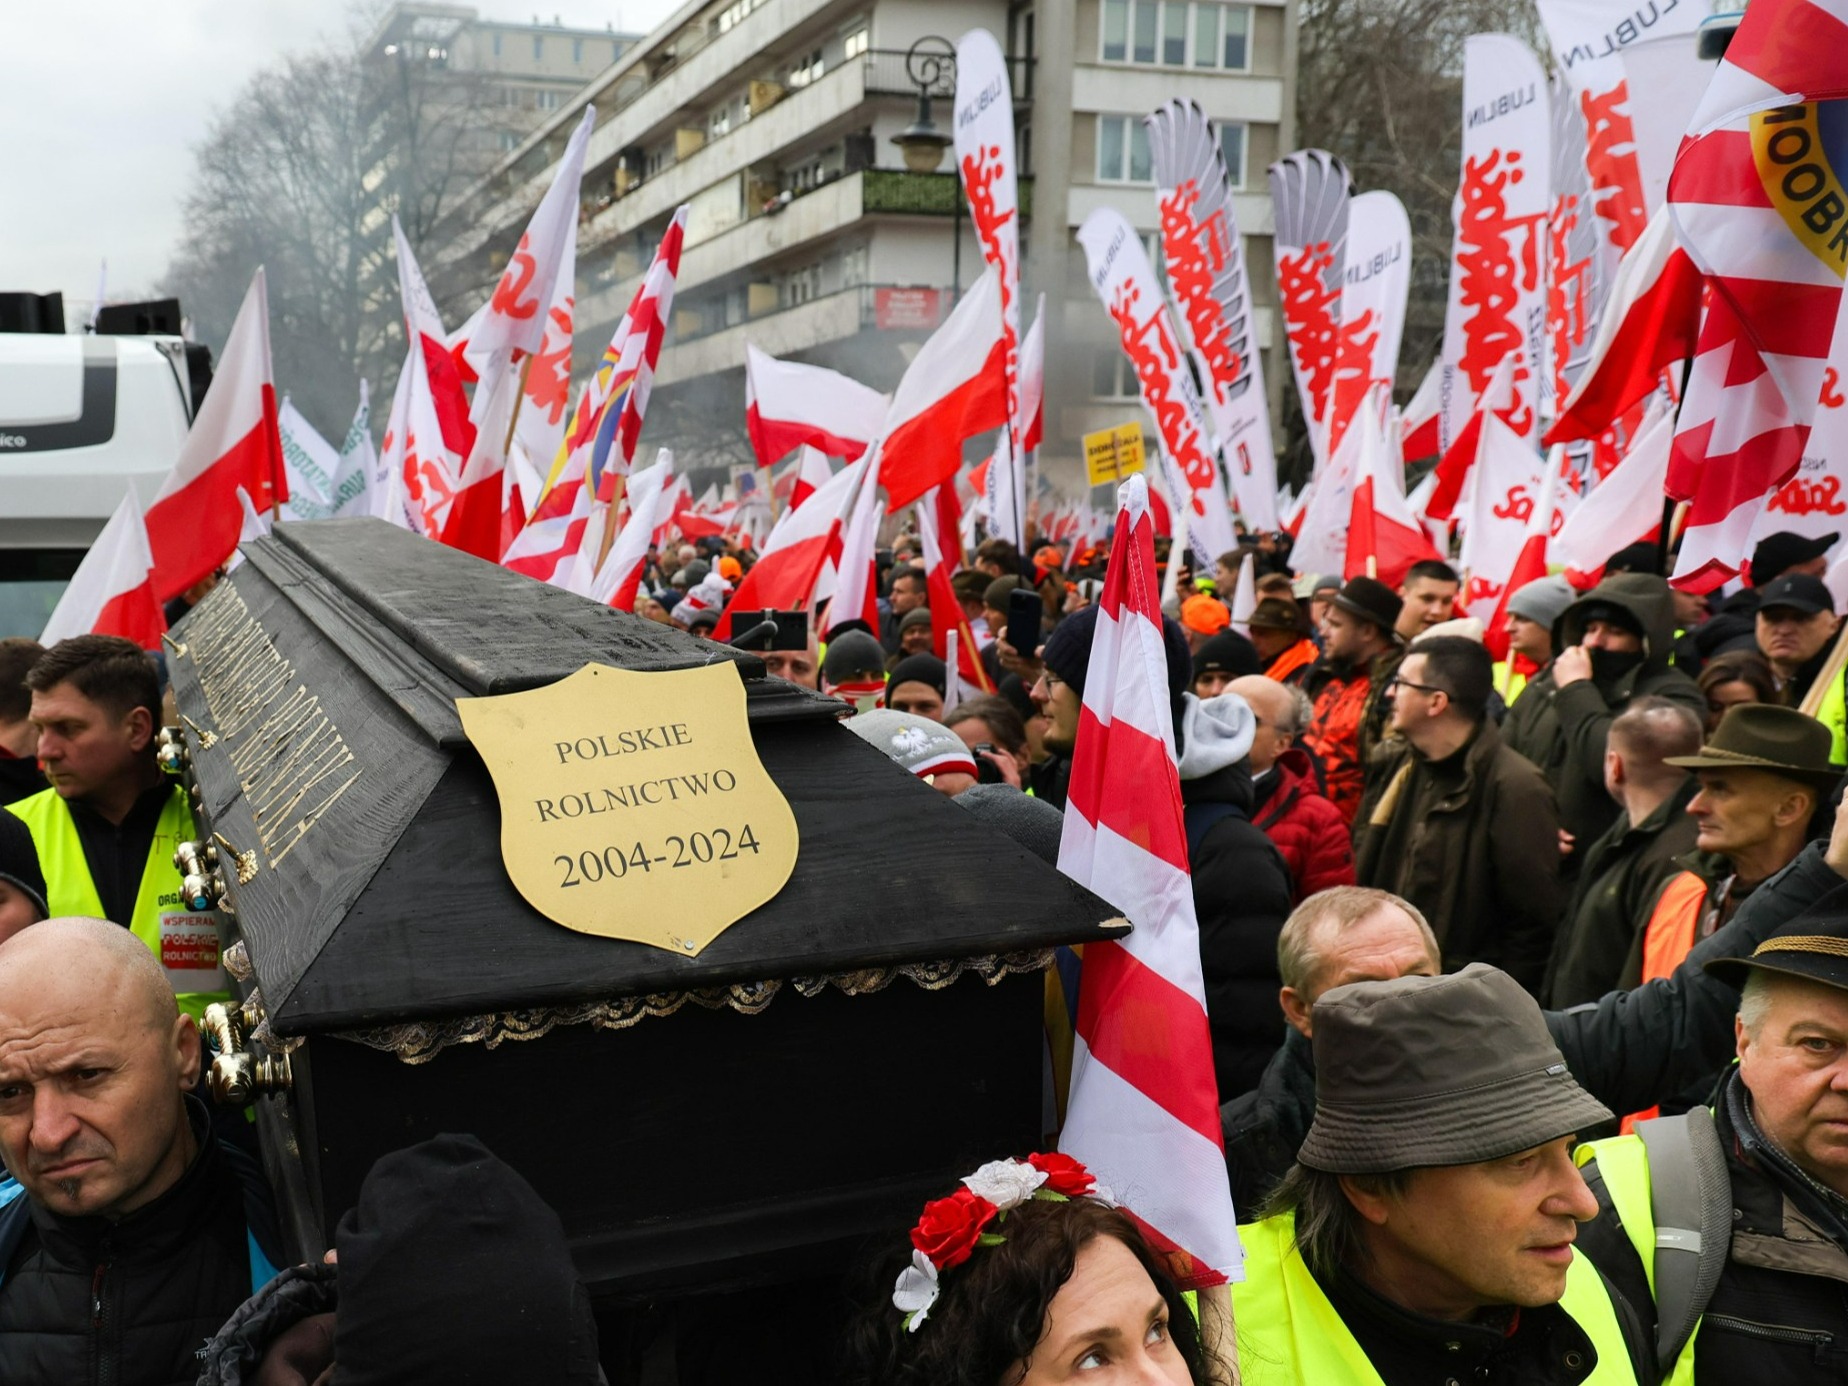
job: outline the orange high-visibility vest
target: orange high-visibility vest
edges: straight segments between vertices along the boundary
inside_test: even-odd
[[[1278,655],[1274,663],[1264,671],[1265,676],[1279,682],[1284,682],[1316,660],[1320,653],[1313,641],[1305,637],[1296,644]]]
[[[1668,881],[1647,923],[1644,939],[1641,979],[1644,983],[1669,976],[1687,956],[1697,940],[1697,932],[1709,891],[1708,883],[1694,872],[1685,871]],[[1636,1123],[1660,1115],[1657,1106],[1624,1117],[1620,1129],[1625,1135],[1632,1133]]]

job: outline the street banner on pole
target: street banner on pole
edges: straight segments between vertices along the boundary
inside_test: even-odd
[[[1330,449],[1337,449],[1363,403],[1371,399],[1379,410],[1390,410],[1409,295],[1411,264],[1411,231],[1403,203],[1389,191],[1370,191],[1351,198],[1341,306],[1341,328],[1328,402],[1327,432]]]
[[[1274,247],[1279,293],[1295,379],[1317,469],[1333,456],[1327,432],[1327,403],[1332,389],[1340,335],[1352,182],[1342,161],[1317,148],[1294,152],[1269,167],[1268,178],[1273,203]]]

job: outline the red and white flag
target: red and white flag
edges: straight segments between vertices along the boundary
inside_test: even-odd
[[[1046,315],[1045,296],[1042,292],[1038,298],[1034,320],[1027,332],[1021,348],[1021,406],[1023,418],[1022,446],[1030,454],[1043,442],[1045,343],[1045,325]]]
[[[507,461],[519,484],[523,509],[519,516],[522,525],[546,488],[560,456],[571,411],[570,389],[574,335],[576,232],[566,238],[540,347],[522,370],[519,407]]]
[[[1404,461],[1410,463],[1438,455],[1440,451],[1441,364],[1434,360],[1402,414],[1402,449]]]
[[[388,424],[381,463],[394,476],[402,497],[397,507],[418,521],[418,531],[432,537],[440,536],[446,524],[461,471],[473,447],[476,434],[463,381],[430,292],[405,235],[394,216],[393,228],[403,316],[409,350]]]
[[[805,445],[800,450],[798,458],[786,473],[786,486],[782,493],[785,498],[785,512],[798,508],[825,486],[835,475],[827,455],[815,447]]]
[[[1484,417],[1492,415],[1508,425],[1520,401],[1514,383],[1519,366],[1519,356],[1512,352],[1500,362],[1479,394],[1463,428],[1454,438],[1431,474],[1433,484],[1423,513],[1433,520],[1447,521],[1455,517],[1457,506],[1464,496],[1467,483],[1481,451]]]
[[[1290,153],[1267,170],[1275,223],[1274,250],[1280,302],[1303,415],[1308,424],[1312,453],[1318,469],[1333,456],[1327,430],[1328,406],[1339,347],[1352,181],[1341,160],[1317,148]]]
[[[1169,695],[1167,662],[1145,477],[1134,476],[1120,488],[1117,522],[1090,654],[1059,856],[1059,869],[1121,910],[1134,927],[1126,938],[1086,944],[1082,963],[1068,1109],[1059,1144],[1117,1192],[1186,1288],[1201,1288],[1242,1278],[1242,1257],[1225,1169],[1214,1062],[1206,1007]]]
[[[852,463],[821,486],[804,505],[786,511],[768,538],[755,564],[744,575],[713,636],[719,641],[730,639],[731,611],[812,610],[820,580],[831,559],[839,552],[843,520],[856,489],[868,469],[864,460]]]
[[[1028,527],[1025,467],[1025,420],[1020,389],[1021,312],[1020,307],[1019,219],[1014,108],[1007,60],[994,36],[983,28],[966,32],[956,45],[953,139],[959,172],[985,262],[997,278],[1000,300],[1005,428],[995,452],[1005,465],[989,469],[987,505],[991,534],[1023,548]]]
[[[1439,427],[1446,452],[1461,431],[1502,360],[1514,356],[1513,401],[1503,418],[1520,438],[1538,438],[1544,352],[1546,235],[1551,119],[1546,80],[1536,57],[1523,41],[1506,34],[1475,34],[1466,39],[1463,84],[1463,130],[1460,185],[1453,206],[1454,233],[1442,354],[1444,408]]]
[[[922,563],[926,573],[928,602],[932,620],[933,653],[955,671],[961,689],[952,690],[946,680],[946,700],[954,690],[959,698],[994,692],[994,686],[980,660],[978,645],[951,580],[960,565],[961,507],[952,484],[947,482],[926,495],[915,508]]]
[[[856,461],[878,433],[890,403],[888,397],[836,371],[817,366],[780,360],[747,343],[745,349],[746,426],[759,466],[769,466],[804,444],[828,455]]]
[[[1413,563],[1441,558],[1409,504],[1403,489],[1403,467],[1392,420],[1382,421],[1381,413],[1390,410],[1390,386],[1380,386],[1375,396],[1356,407],[1353,427],[1361,432],[1357,478],[1353,487],[1343,570],[1344,577],[1371,576],[1393,588],[1400,587]]]
[[[1672,218],[1666,205],[1651,218],[1644,231],[1619,264],[1580,375],[1545,436],[1548,443],[1595,438],[1610,428],[1629,410],[1660,387],[1664,371],[1693,355],[1701,297],[1701,273],[1678,243]]]
[[[166,625],[153,585],[153,559],[138,497],[131,486],[76,570],[40,636],[39,643],[47,648],[66,638],[86,634],[105,634],[127,638],[143,649],[157,648]]]
[[[659,450],[656,464],[632,476],[627,491],[627,515],[597,573],[588,595],[594,600],[624,611],[632,611],[649,548],[654,541],[656,528],[664,516],[664,500],[675,479],[673,453],[665,448]]]
[[[1769,500],[1748,542],[1748,552],[1772,532],[1792,532],[1810,537],[1841,536],[1848,523],[1848,293],[1844,293],[1831,352],[1831,365],[1825,376],[1814,421],[1800,468]],[[1842,553],[1838,543],[1830,553]]]
[[[969,438],[1006,425],[1008,401],[1003,363],[1010,346],[1003,329],[1001,283],[991,267],[964,294],[947,320],[928,339],[907,368],[892,399],[882,430],[880,472],[890,514],[916,502],[925,492],[953,478],[961,468],[963,443]]]
[[[1171,100],[1145,119],[1157,186],[1164,257],[1175,300],[1190,329],[1194,356],[1205,383],[1205,401],[1240,513],[1252,528],[1277,530],[1275,457],[1245,261],[1235,215],[1229,174],[1219,140],[1200,105],[1192,101]]]
[[[1547,458],[1519,552],[1510,568],[1485,626],[1484,643],[1494,661],[1499,662],[1509,657],[1509,641],[1506,629],[1509,600],[1513,594],[1529,583],[1547,577],[1549,545],[1553,535],[1562,522],[1560,500],[1568,490],[1562,479],[1567,462],[1563,446],[1556,446]]]
[[[882,447],[877,439],[858,465],[863,469],[850,511],[843,523],[836,579],[826,618],[827,632],[851,620],[861,620],[876,637],[881,632],[877,603],[876,550],[882,512],[878,500],[881,485]]]
[[[465,358],[478,379],[468,415],[477,432],[442,531],[442,542],[497,562],[524,516],[510,523],[506,447],[521,406],[522,362],[542,349],[560,278],[575,262],[575,243],[585,148],[594,124],[595,108],[587,106],[561,157],[554,179],[533,214],[465,347]]]
[[[1817,408],[1840,304],[1848,238],[1848,120],[1841,102],[1848,97],[1848,0],[1757,0],[1746,12],[1707,91],[1670,177],[1670,205],[1684,246],[1707,280],[1706,304],[1678,423],[1667,481],[1669,495],[1691,502],[1673,582],[1686,590],[1708,591],[1739,571],[1753,526],[1766,502],[1798,469]]]
[[[1542,482],[1543,458],[1495,413],[1483,413],[1470,507],[1463,518],[1463,538],[1458,563],[1466,572],[1466,585],[1459,604],[1465,614],[1489,622],[1504,594],[1515,560],[1520,554]]]
[[[278,426],[278,410],[270,357],[266,283],[263,269],[258,268],[247,291],[218,362],[211,388],[200,406],[177,460],[145,516],[147,540],[153,556],[155,597],[163,603],[212,573],[229,558],[237,543],[242,518],[235,491],[242,485],[265,511],[288,498]]]
[[[1577,588],[1589,588],[1601,578],[1606,561],[1619,550],[1659,533],[1664,511],[1664,489],[1675,423],[1665,399],[1654,405],[1625,456],[1577,505],[1552,540],[1551,555],[1553,562],[1564,565],[1566,578]]]
[[[1179,343],[1178,330],[1150,264],[1141,238],[1120,211],[1110,207],[1093,209],[1079,229],[1078,240],[1085,253],[1092,286],[1118,328],[1121,346],[1134,366],[1143,403],[1153,417],[1160,438],[1163,464],[1178,498],[1188,504],[1187,532],[1190,545],[1205,564],[1238,546],[1226,492],[1205,425],[1204,404]]]

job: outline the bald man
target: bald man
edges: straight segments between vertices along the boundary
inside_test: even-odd
[[[138,1386],[192,1383],[197,1373],[194,1351],[275,1269],[270,1194],[248,1156],[218,1144],[202,1104],[191,1095],[200,1075],[203,1048],[192,1018],[181,1013],[161,965],[138,938],[110,921],[66,917],[38,923],[0,944],[0,1154],[11,1177],[0,1181],[0,1380],[11,1386],[51,1386],[103,1380]]]

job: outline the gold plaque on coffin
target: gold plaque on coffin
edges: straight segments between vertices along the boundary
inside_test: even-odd
[[[743,681],[730,662],[673,672],[634,672],[593,663],[547,687],[517,694],[456,700],[462,727],[488,767],[502,807],[501,849],[506,870],[519,893],[543,915],[576,931],[643,943],[695,957],[729,926],[778,894],[794,869],[799,843],[797,824],[788,803],[759,760],[749,730]]]

